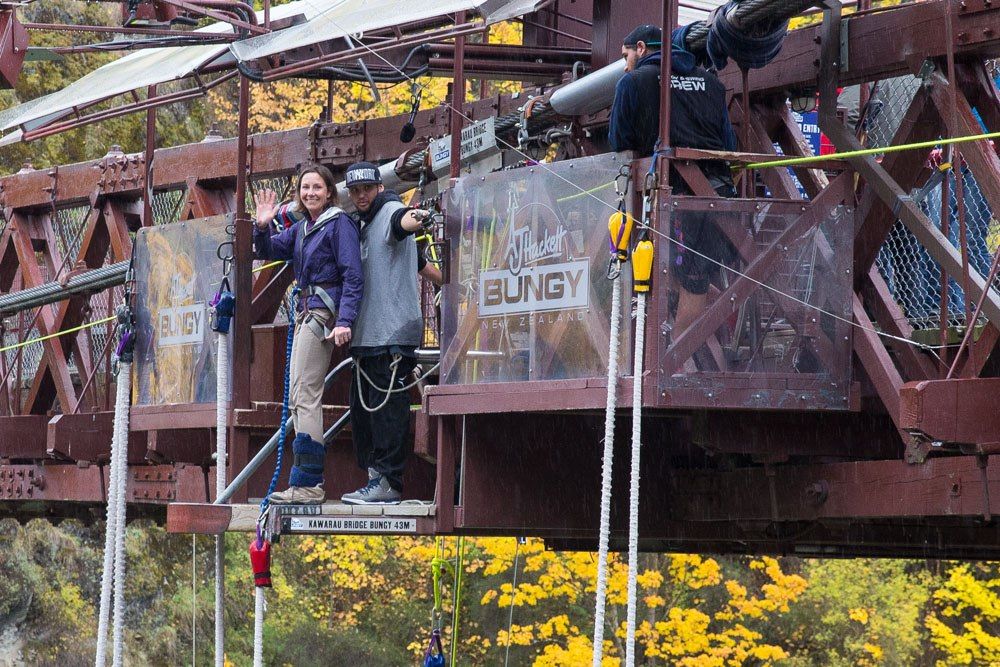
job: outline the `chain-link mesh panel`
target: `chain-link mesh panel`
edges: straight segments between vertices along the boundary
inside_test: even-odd
[[[280,203],[292,196],[292,174],[250,178],[248,182],[245,201],[248,215],[253,217],[256,209],[254,198],[256,194],[264,190],[273,190],[276,194]],[[287,306],[291,288],[288,289],[276,316],[275,323],[285,323],[291,321]],[[254,269],[267,264],[271,260],[255,260]]]
[[[279,202],[292,197],[293,178],[291,174],[262,177],[251,177],[248,183],[248,187],[246,191],[246,209],[251,215],[255,210],[256,206],[254,200],[255,194],[263,190],[269,189],[274,191],[277,195]]]
[[[43,343],[35,342],[28,345],[3,352],[4,362],[4,369],[9,372],[14,388],[29,388],[37,371],[43,352]],[[25,331],[21,333],[21,316],[14,316],[7,319],[7,325],[10,329],[4,331],[2,346],[14,345],[24,341],[36,339],[40,336],[39,330],[31,324],[35,310],[24,312],[23,324]]]
[[[178,221],[182,205],[185,199],[186,189],[175,189],[155,192],[153,197],[152,208],[154,225],[167,224]]]
[[[937,329],[941,324],[941,268],[908,228],[897,220],[880,251],[876,263],[893,296],[915,329]],[[909,76],[877,82],[873,87],[872,98],[865,120],[866,143],[874,148],[890,145],[921,83],[917,77]],[[984,276],[988,273],[997,244],[998,228],[997,222],[977,180],[968,168],[964,168],[962,179],[969,260],[970,267]],[[942,219],[942,176],[938,175],[926,183],[917,184],[911,195],[934,224],[940,226]],[[948,282],[948,300],[946,306],[946,326],[958,327],[965,324],[965,308],[960,276],[950,276]],[[960,248],[958,205],[955,190],[956,181],[953,170],[946,177],[949,191],[948,238],[956,248]]]
[[[78,256],[91,207],[85,205],[57,210],[56,221],[57,228],[55,235],[57,248],[65,266],[72,268]]]

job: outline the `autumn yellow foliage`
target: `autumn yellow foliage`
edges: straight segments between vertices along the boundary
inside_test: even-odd
[[[944,585],[934,592],[932,599],[935,607],[926,620],[931,642],[944,655],[944,659],[938,660],[937,665],[1000,665],[1000,575],[994,566],[962,564],[952,568]]]
[[[750,559],[747,563],[753,575],[753,588],[726,578],[716,560],[690,554],[642,555],[637,580],[638,602],[637,653],[655,662],[665,660],[672,664],[697,666],[769,664],[786,656],[782,648],[764,642],[758,626],[774,615],[784,613],[805,589],[807,583],[800,576],[784,574],[774,558]],[[571,619],[566,609],[584,609],[591,620],[597,570],[596,556],[590,553],[565,553],[546,550],[541,540],[529,540],[519,547],[521,567],[516,588],[505,580],[485,592],[479,603],[505,609],[513,605],[515,618],[526,619],[498,633],[495,643],[534,647],[536,654],[534,665],[577,665],[590,663],[592,626]],[[606,641],[604,665],[616,665],[624,655],[628,573],[627,563],[615,553],[609,559],[607,617],[611,639]],[[515,543],[508,539],[485,539],[476,541],[486,563],[482,574],[502,580],[513,567]]]

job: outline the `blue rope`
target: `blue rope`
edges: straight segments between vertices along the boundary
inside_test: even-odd
[[[290,379],[290,366],[295,327],[296,297],[300,290],[296,285],[291,292],[289,308],[289,325],[286,340],[286,364],[284,372],[283,399],[282,410],[277,448],[276,466],[268,488],[260,506],[261,514],[268,508],[270,495],[274,492],[277,485],[282,467],[283,451],[285,443],[289,413]]]

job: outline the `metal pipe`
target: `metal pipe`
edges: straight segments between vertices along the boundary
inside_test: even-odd
[[[970,328],[975,326],[975,322],[971,320],[972,308],[969,289],[970,283],[970,271],[966,211],[964,195],[964,176],[962,170],[962,164],[963,160],[960,151],[956,150],[954,154],[955,164],[958,168],[955,172],[955,190],[957,223],[959,227],[959,237],[962,262],[962,269],[963,309],[965,316],[966,327]]]
[[[964,194],[964,182],[961,152],[951,143],[948,147],[949,158],[952,164],[952,172],[955,176],[955,190],[957,221],[959,228],[960,248],[962,263],[963,310],[965,314],[965,323],[967,328],[972,328],[976,325],[971,319],[971,302],[969,296],[969,261]],[[955,64],[953,23],[950,3],[942,3],[945,22],[946,60],[949,83],[950,133],[953,137],[957,133],[958,121],[957,82]]]
[[[979,318],[989,291],[993,285],[1000,268],[1000,248],[994,256],[989,275],[986,281],[987,288],[983,290],[977,302],[972,319],[973,323]],[[963,350],[967,344],[974,330],[974,326],[967,326],[965,333],[946,376],[945,379],[950,379],[953,375],[956,369]],[[970,350],[970,357],[973,351]]]
[[[660,77],[661,82],[660,91],[659,142],[659,150],[670,150],[670,145],[672,69],[671,65],[672,49],[672,41],[671,37],[677,9],[676,0],[663,0],[661,18],[662,27]],[[658,177],[659,188],[663,189],[669,187],[670,162],[669,157],[660,161]]]
[[[740,149],[744,151],[749,151],[750,141],[750,125],[751,109],[749,85],[749,69],[741,67],[741,92],[742,106],[740,139],[741,143]],[[754,184],[755,178],[753,169],[748,169],[743,173],[742,186],[742,196],[749,199],[755,195],[755,189]]]
[[[608,107],[613,99],[616,85],[625,72],[622,60],[617,60],[573,82],[561,87],[552,94],[546,105],[557,114],[567,116],[589,115]],[[535,108],[535,116],[541,111],[540,106]]]
[[[250,408],[250,356],[251,346],[250,329],[253,323],[250,318],[252,299],[252,223],[248,218],[246,202],[248,172],[248,135],[249,109],[251,102],[249,80],[241,75],[239,82],[239,97],[236,169],[235,206],[236,214],[231,237],[233,261],[232,269],[234,276],[233,285],[236,298],[233,339],[232,405],[235,409]]]
[[[397,49],[405,47],[410,47],[432,42],[441,39],[449,39],[477,33],[483,29],[482,23],[467,23],[463,21],[460,25],[411,36],[398,40],[390,40],[385,43],[372,46],[363,45],[359,47],[306,59],[293,64],[269,69],[262,74],[264,80],[269,81],[287,77],[309,71],[318,67],[353,60],[359,57]]]
[[[467,75],[490,79],[509,81],[513,80],[530,82],[535,81],[543,83],[557,78],[567,69],[567,65],[548,63],[523,63],[519,64],[516,71],[511,71],[511,64],[500,61],[465,59],[465,70]],[[431,58],[428,62],[428,69],[433,72],[451,72],[454,68],[454,60],[450,58]]]
[[[941,366],[940,371],[943,378],[947,371],[947,331],[948,327],[949,295],[948,275],[943,263],[940,267],[939,333],[940,355]],[[942,182],[941,188],[941,203],[940,226],[942,235],[945,239],[949,238],[950,197],[949,181],[946,177]]]
[[[255,34],[265,34],[267,30],[257,25],[256,14],[251,6],[238,0],[197,0],[191,3],[181,0],[160,0],[165,3],[179,8],[191,13],[214,19],[221,22],[229,24]]]
[[[215,34],[159,28],[152,28],[137,26],[130,26],[126,27],[118,26],[88,25],[67,25],[47,23],[23,23],[23,27],[29,30],[98,33],[129,35],[147,35],[170,36],[176,37],[180,36],[203,40],[218,40],[221,35]]]
[[[146,127],[144,165],[144,188],[142,225],[151,227],[154,223],[152,206],[153,198],[153,163],[155,155],[156,139],[156,106],[146,109]],[[156,98],[157,85],[150,85],[147,90],[147,99]]]
[[[460,34],[455,40],[453,79],[451,102],[451,111],[449,128],[451,135],[450,158],[450,176],[453,180],[459,177],[461,168],[461,132],[463,125],[464,116],[463,112],[465,100],[465,74],[464,70],[465,36]],[[456,14],[456,24],[465,23],[466,15],[464,10]]]

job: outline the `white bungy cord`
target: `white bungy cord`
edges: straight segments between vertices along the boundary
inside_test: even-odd
[[[109,619],[112,615],[112,592],[113,588],[113,665],[117,667],[122,664],[125,559],[124,554],[125,520],[125,494],[127,483],[127,458],[129,415],[129,405],[131,390],[131,363],[121,363],[116,381],[116,398],[109,472],[108,500],[99,621],[95,666],[102,667],[106,664]]]
[[[263,667],[263,638],[264,616],[266,606],[265,601],[265,588],[255,586],[255,610],[253,660],[253,667]]]
[[[610,527],[610,510],[613,458],[614,433],[621,311],[620,276],[615,276],[612,285],[612,296],[605,421],[604,444],[602,466],[601,499],[598,566],[597,574],[593,650],[593,667],[600,667],[603,655],[603,646],[605,609],[607,586],[607,564]]]
[[[222,495],[226,487],[228,394],[229,378],[228,372],[229,360],[229,341],[228,334],[217,332],[218,351],[217,356],[217,379],[216,388],[217,398],[216,499]],[[224,533],[215,537],[215,667],[224,667]]]
[[[635,663],[636,596],[637,582],[639,492],[642,413],[642,394],[644,339],[646,300],[646,293],[639,291],[637,301],[634,348],[632,410],[631,469],[630,489],[628,563],[626,655],[625,667],[634,667]]]

